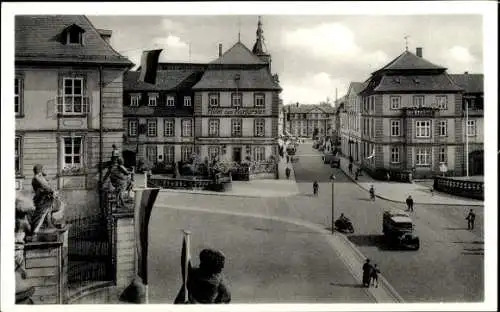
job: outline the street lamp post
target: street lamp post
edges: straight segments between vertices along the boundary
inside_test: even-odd
[[[332,187],[332,198],[331,205],[332,211],[331,216],[332,234],[333,234],[335,229],[334,224],[334,189],[334,183],[335,177],[332,172],[332,176],[331,174],[330,179]]]

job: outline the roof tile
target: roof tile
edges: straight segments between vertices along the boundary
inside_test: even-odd
[[[452,81],[464,89],[466,93],[484,93],[484,74],[449,74]]]

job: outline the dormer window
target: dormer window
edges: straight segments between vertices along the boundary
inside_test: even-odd
[[[85,30],[79,26],[75,24],[68,26],[63,32],[62,35],[62,39],[65,44],[72,45],[83,45],[83,35],[85,32]]]

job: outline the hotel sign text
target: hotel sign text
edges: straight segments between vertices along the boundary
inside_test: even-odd
[[[236,115],[261,115],[265,114],[265,108],[219,108],[221,107],[214,108],[210,108],[209,106],[208,111],[208,115],[225,115],[229,116]]]

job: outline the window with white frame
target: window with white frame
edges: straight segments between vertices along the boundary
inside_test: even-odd
[[[431,121],[429,120],[425,120],[427,121],[416,121],[416,137],[419,138],[430,137],[431,135]]]
[[[175,149],[174,145],[164,145],[163,152],[164,163],[167,164],[172,164],[174,161],[175,163]]]
[[[77,168],[81,168],[83,164],[82,163],[82,137],[73,137],[63,137],[63,169]]]
[[[173,107],[175,106],[175,96],[169,95],[167,95],[166,100],[166,106]]]
[[[439,162],[442,163],[446,162],[446,147],[443,147],[439,148]]]
[[[254,135],[257,137],[263,137],[265,134],[265,120],[263,119],[256,119],[254,122]]]
[[[219,105],[219,94],[217,93],[210,93],[209,96],[209,107],[218,107]]]
[[[153,164],[157,162],[157,146],[155,145],[150,145],[146,146],[146,158],[149,163]]]
[[[16,136],[15,139],[15,172],[16,176],[22,175],[22,139],[20,136]]]
[[[400,151],[399,147],[392,147],[391,150],[391,163],[400,163]]]
[[[164,137],[171,137],[175,136],[175,120],[173,119],[166,119],[164,122]]]
[[[147,136],[153,136],[151,137],[157,136],[157,121],[155,120],[147,120]]]
[[[446,110],[447,108],[447,96],[443,95],[444,96],[436,96],[436,99],[437,107],[442,110]]]
[[[424,166],[428,166],[431,165],[431,149],[429,148],[416,148],[416,165]]]
[[[208,147],[208,155],[211,161],[216,160],[218,159],[219,155],[219,150],[220,150],[218,146],[212,146]]]
[[[209,122],[209,131],[208,135],[211,137],[217,137],[219,136],[219,132],[220,120],[218,119],[210,119]]]
[[[192,105],[191,102],[191,97],[189,96],[184,96],[184,106],[189,107]]]
[[[192,120],[190,119],[186,119],[182,120],[182,136],[184,137],[188,137],[192,136]]]
[[[193,148],[192,146],[188,146],[184,145],[185,146],[181,146],[181,159],[183,162],[187,162],[191,160],[193,152]]]
[[[73,78],[63,78],[63,101],[64,111],[62,111],[66,114],[80,114],[85,112],[84,108],[83,87],[84,80],[81,78],[71,77]]]
[[[400,109],[401,107],[401,97],[399,96],[392,96],[390,97],[391,109]]]
[[[413,96],[413,106],[416,107],[423,107],[425,103],[424,100],[424,96],[420,95]]]
[[[241,107],[242,105],[242,94],[240,93],[232,93],[231,96],[231,103],[232,107]]]
[[[241,137],[242,135],[242,119],[232,119],[231,122],[231,131],[232,137]]]
[[[265,147],[254,147],[254,151],[253,160],[256,161],[264,161],[265,159]]]
[[[401,121],[399,120],[391,120],[391,136],[400,136],[401,134]]]
[[[148,106],[153,106],[151,107],[157,106],[157,101],[158,95],[156,94],[149,94],[148,99]]]
[[[476,121],[474,120],[468,120],[467,123],[467,136],[475,136],[476,134]]]
[[[128,120],[128,136],[137,136],[138,130],[138,121],[136,120]]]
[[[15,115],[17,116],[22,115],[23,111],[23,96],[22,98],[23,92],[23,83],[22,79],[19,78],[15,78],[14,95],[14,105]]]
[[[447,120],[439,120],[439,136],[447,136]]]
[[[140,102],[140,95],[138,94],[132,94],[134,95],[130,95],[130,106],[133,107],[138,107]]]
[[[255,94],[254,102],[254,106],[257,107],[265,107],[265,94],[259,93],[260,94]]]

